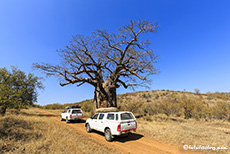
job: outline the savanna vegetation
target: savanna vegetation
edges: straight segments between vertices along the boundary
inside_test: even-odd
[[[182,147],[184,145],[197,145],[217,147],[228,147],[230,144],[230,125],[228,116],[229,112],[229,100],[230,94],[217,92],[204,94],[179,91],[162,90],[160,91],[143,91],[118,95],[118,106],[119,110],[127,110],[132,111],[136,115],[138,123],[138,129],[136,133],[140,134],[147,138]],[[13,113],[8,112],[4,118],[0,119],[0,133],[1,137],[0,142],[1,147],[0,148],[2,153],[58,153],[59,151],[70,153],[74,151],[81,153],[100,153],[99,149],[103,149],[104,152],[115,153],[117,152],[91,140],[77,132],[73,133],[72,129],[40,114],[34,112],[32,109],[19,111],[15,109]],[[79,103],[60,104],[58,103],[41,106],[39,107],[59,115],[64,110],[66,106],[79,104],[83,109],[85,118],[92,116],[93,100],[86,100]],[[199,152],[210,153],[229,153],[229,150],[195,150]],[[66,141],[67,141],[75,146],[69,147],[70,151],[66,151]],[[73,139],[79,141],[80,145],[73,141]],[[52,143],[52,140],[58,140],[59,142]],[[60,146],[64,143],[64,147]],[[87,148],[89,144],[91,148]]]
[[[143,91],[118,95],[118,106],[119,110],[125,110],[132,111],[137,118],[138,124],[138,128],[137,133],[144,135],[147,138],[156,140],[170,144],[179,146],[188,145],[197,145],[219,147],[228,147],[230,144],[230,123],[229,119],[230,109],[230,93],[223,93],[219,92],[202,94],[195,91],[195,93],[183,91],[162,90],[160,91]],[[93,100],[87,100],[79,103],[75,103],[71,105],[80,104],[81,105],[86,117],[92,116]],[[196,150],[196,151],[208,153],[229,153],[229,150]],[[60,114],[63,109],[64,111],[65,103],[61,110],[48,110],[52,113]],[[52,104],[43,106],[45,109],[48,105],[51,109]]]
[[[230,121],[230,93],[216,93],[200,94],[181,91],[180,92],[176,91],[168,91],[170,90],[164,91],[165,90],[161,91],[141,92],[130,94],[125,94],[120,96],[120,108],[124,110],[125,109],[130,110],[137,114],[142,115],[151,115],[164,114],[167,116],[179,117],[183,117],[184,119],[188,119],[193,118],[197,120],[204,120],[219,119],[225,121]]]
[[[185,119],[189,119],[191,118],[197,120],[209,121],[213,119],[216,119],[224,121],[230,121],[230,93],[223,93],[217,92],[213,93],[209,92],[205,94],[195,93],[190,92],[180,91],[160,90],[162,91],[143,91],[131,93],[127,93],[120,95],[119,94],[117,98],[118,104],[118,110],[127,110],[133,112],[138,117],[147,117],[152,115],[156,115],[163,114],[169,117],[180,117]],[[60,104],[56,103],[43,106],[42,108],[47,109],[65,109],[66,106],[79,104],[84,112],[92,112],[93,108],[93,100],[86,100],[78,103]]]
[[[36,76],[30,73],[28,73],[28,75],[24,72],[12,66],[10,71],[5,68],[0,68],[0,113],[1,115],[5,115],[6,109],[9,108],[15,108],[20,110],[22,108],[27,108],[28,106],[32,106],[37,99],[37,89],[41,89],[44,87],[43,86],[39,78],[39,77]]]
[[[80,154],[84,153],[86,154],[91,153],[100,154],[115,153],[113,154],[119,153],[108,147],[100,143],[96,142],[89,137],[81,134],[81,133],[72,130],[72,128],[62,124],[42,114],[37,113],[32,109],[22,109],[21,111],[9,109],[4,117],[0,118],[0,153],[15,154],[49,154]]]
[[[160,90],[162,91],[142,91],[131,93],[126,93],[118,96],[118,106],[119,110],[125,110],[132,111],[137,118],[138,124],[138,128],[137,133],[144,135],[144,137],[166,143],[183,147],[183,145],[197,145],[219,147],[228,147],[230,144],[230,128],[229,115],[230,93],[223,93],[217,92],[213,93],[209,92],[205,94],[188,92],[184,91]],[[48,110],[59,115],[66,105],[73,105],[80,104],[86,117],[92,116],[93,100],[86,100],[79,103],[59,105],[59,107],[62,106],[62,109]],[[230,153],[229,150],[195,150],[199,152],[210,153]],[[55,108],[55,104],[44,105],[43,108],[51,107]]]
[[[137,133],[144,135],[147,138],[155,140],[169,144],[179,146],[182,150],[184,145],[189,145],[199,147],[200,145],[206,147],[208,146],[217,148],[218,147],[228,148],[229,149],[215,150],[210,149],[208,150],[202,150],[200,149],[196,150],[191,150],[201,153],[205,153],[210,154],[214,153],[229,154],[230,152],[229,146],[230,144],[230,123],[226,121],[213,119],[209,121],[198,121],[192,118],[190,119],[183,119],[185,118],[167,116],[164,114],[160,114],[156,115],[152,115],[147,117],[142,117],[137,119],[138,124],[138,128]]]

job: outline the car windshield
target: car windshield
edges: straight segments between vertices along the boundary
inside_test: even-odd
[[[72,110],[72,114],[81,113],[82,113],[81,110]]]
[[[134,119],[133,115],[130,113],[122,113],[121,116],[121,120],[125,120]]]
[[[99,114],[98,113],[96,114],[92,117],[90,118],[94,119],[98,119],[97,118]]]

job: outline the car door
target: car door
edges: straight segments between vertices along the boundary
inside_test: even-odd
[[[93,129],[97,129],[97,123],[98,115],[100,114],[96,113],[95,115],[90,118],[90,127]]]
[[[66,115],[67,111],[66,109],[64,112],[63,111],[61,115],[63,119],[66,119]]]
[[[104,113],[100,113],[99,117],[98,115],[98,119],[96,125],[96,126],[98,130],[103,132],[104,130],[104,123],[103,118],[104,120],[105,114]]]
[[[72,110],[68,110],[66,113],[66,117],[70,118],[70,115]]]

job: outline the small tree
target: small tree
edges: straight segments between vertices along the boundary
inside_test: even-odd
[[[56,76],[61,77],[62,81],[59,85],[64,86],[70,84],[76,84],[80,86],[86,83],[91,85],[95,88],[94,93],[94,108],[105,107],[117,107],[116,93],[116,89],[122,85],[125,88],[139,86],[148,86],[145,84],[149,82],[148,76],[158,73],[158,71],[153,64],[157,62],[157,58],[152,49],[149,48],[150,40],[141,38],[143,34],[156,32],[159,26],[157,23],[143,20],[137,21],[130,21],[130,23],[118,29],[116,33],[110,33],[105,30],[97,30],[89,37],[81,35],[74,36],[70,46],[66,46],[66,48],[58,51],[63,61],[60,65],[51,65],[47,63],[37,64],[39,63],[34,64],[34,68],[42,70],[47,76]]]
[[[7,108],[13,108],[20,109],[24,106],[31,105],[37,100],[37,93],[36,88],[43,88],[42,84],[39,80],[39,78],[30,73],[27,75],[22,71],[14,67],[12,67],[12,71],[9,71],[5,68],[0,68],[0,114],[3,115],[5,114]]]
[[[200,94],[200,89],[196,88],[194,90],[196,94]]]

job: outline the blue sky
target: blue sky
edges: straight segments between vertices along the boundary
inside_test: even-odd
[[[57,49],[63,49],[71,40],[73,35],[80,34],[89,35],[97,28],[102,29],[106,29],[111,32],[133,20],[144,19],[153,21],[157,20],[162,27],[155,33],[148,36],[152,43],[151,47],[160,57],[160,61],[156,66],[160,68],[161,73],[150,77],[153,81],[150,86],[150,90],[162,89],[194,91],[197,87],[204,93],[211,91],[229,92],[230,86],[230,26],[230,1],[226,0],[143,0],[139,1],[135,0],[118,0],[114,1],[102,0],[70,0],[66,1],[60,0],[22,0],[18,1],[14,0],[0,0],[0,67],[10,68],[10,65],[18,66],[18,68],[26,72],[31,72],[38,76],[45,77],[40,71],[33,71],[31,67],[34,62],[45,62],[57,65],[60,60],[56,52]],[[75,102],[93,98],[93,88],[88,85],[77,87],[73,85],[61,87],[57,78],[49,77],[42,82],[46,88],[42,91],[39,91],[38,104],[42,105],[52,103],[62,103]],[[124,93],[132,91],[120,88],[117,93]],[[147,90],[139,88],[135,90]]]

